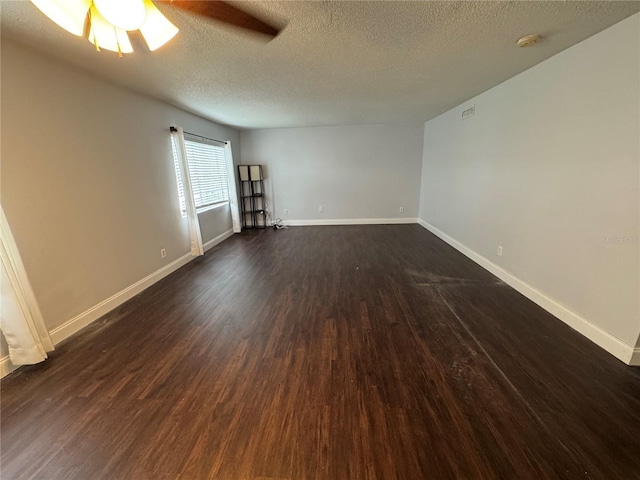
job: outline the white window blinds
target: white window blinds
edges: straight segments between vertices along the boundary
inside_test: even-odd
[[[187,160],[196,209],[201,209],[229,201],[229,192],[227,170],[224,147],[207,143],[203,141],[184,138]],[[172,142],[175,167],[181,210],[186,212],[182,179],[176,153],[176,144]]]

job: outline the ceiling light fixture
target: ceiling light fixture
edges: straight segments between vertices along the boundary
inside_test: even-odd
[[[137,30],[144,22],[146,15],[146,10],[143,0],[93,0],[94,5],[108,22],[115,26],[124,30]]]
[[[128,32],[139,30],[148,46],[149,50],[154,51],[172,39],[179,31],[157,8],[151,0],[30,0],[38,9],[62,28],[77,36],[85,36],[95,46],[98,51],[102,48],[117,52],[121,58],[123,53],[133,53],[133,48],[129,39]]]

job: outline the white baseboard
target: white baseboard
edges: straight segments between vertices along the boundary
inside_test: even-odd
[[[635,348],[633,351],[631,358],[629,362],[629,365],[636,366],[640,366],[640,348]]]
[[[52,330],[50,334],[53,343],[57,344],[74,334],[83,328],[133,297],[186,264],[194,258],[189,252],[132,285],[126,288],[66,322],[62,325]],[[210,249],[223,241],[233,235],[233,230],[229,230],[204,244],[205,251]]]
[[[291,220],[283,221],[284,224],[288,226],[324,226],[347,225],[368,225],[391,224],[413,224],[418,223],[418,218],[370,218],[368,219],[326,219],[304,220]]]
[[[50,332],[53,343],[57,344],[75,333],[144,290],[175,271],[193,259],[192,255],[189,253],[182,256],[165,266],[93,307],[68,321]],[[205,251],[210,249],[223,241],[233,235],[233,230],[229,230],[204,244]]]
[[[50,335],[54,345],[56,345],[107,313],[125,302],[189,262],[194,257],[189,253],[182,256],[165,266],[130,286],[117,293],[50,331]]]
[[[231,229],[217,236],[203,245],[205,251],[207,251],[225,240],[230,237],[233,236],[234,232],[233,229]]]
[[[104,315],[186,264],[194,258],[190,253],[182,256],[132,285],[126,288],[59,326],[49,332],[53,343],[56,345]],[[204,250],[207,251],[232,236],[234,232],[230,229],[204,244]],[[8,356],[0,359],[0,379],[18,368],[12,365]]]
[[[0,378],[3,378],[9,374],[14,371],[19,367],[13,365],[10,360],[9,356],[8,355],[0,359]]]
[[[555,300],[532,285],[520,279],[484,257],[423,220],[419,219],[418,223],[432,233],[499,278],[529,299],[607,351],[626,364],[640,365],[640,348],[635,351],[631,346],[593,324],[575,312]],[[631,363],[633,358],[638,363]]]

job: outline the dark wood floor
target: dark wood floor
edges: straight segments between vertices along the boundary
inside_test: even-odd
[[[125,479],[129,480],[198,479],[378,479],[382,480],[455,479],[640,479],[640,371],[619,362],[417,225],[306,227],[238,234],[154,286],[59,347],[46,363],[17,371],[2,382],[2,479]]]

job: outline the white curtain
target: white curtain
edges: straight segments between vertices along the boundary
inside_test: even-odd
[[[227,166],[227,172],[229,188],[229,197],[233,228],[234,233],[240,233],[242,228],[238,202],[238,197],[236,185],[236,178],[232,152],[231,142],[228,141],[225,146],[225,158]]]
[[[183,129],[178,126],[171,134],[173,137],[175,144],[181,176],[189,227],[191,243],[191,252],[192,256],[204,255],[204,249],[196,207],[192,187],[188,164]]]
[[[0,285],[1,295],[0,318],[0,327],[8,344],[10,360],[15,365],[22,365],[39,363],[47,358],[47,353],[54,349],[52,342],[44,322],[13,237],[3,210],[1,210],[1,242],[0,255],[2,263]]]

